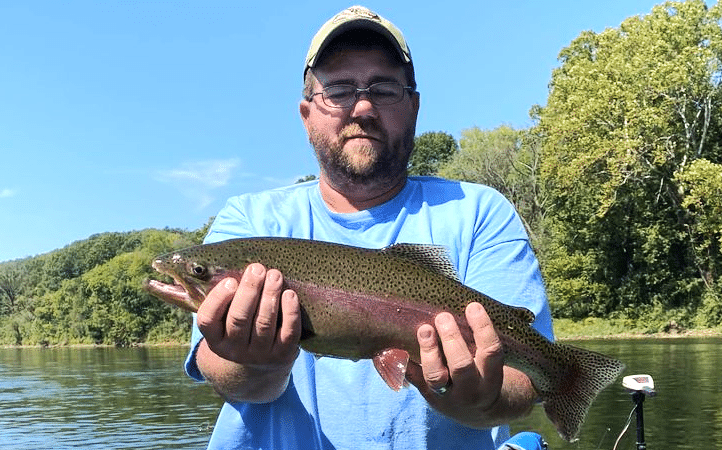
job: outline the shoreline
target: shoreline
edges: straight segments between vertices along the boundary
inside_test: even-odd
[[[557,333],[556,338],[556,342],[575,341],[605,340],[644,339],[675,339],[698,338],[717,338],[722,337],[722,329],[717,328],[713,329],[706,329],[651,333],[639,332],[609,333],[611,334],[583,333]],[[151,347],[189,347],[189,343],[170,341],[169,342],[139,343],[128,346],[118,346],[110,344],[64,344],[42,345],[38,344],[34,345],[14,345],[0,344],[0,349],[45,348],[49,349],[60,348],[128,348]]]
[[[722,337],[722,331],[718,329],[705,329],[701,330],[689,330],[673,332],[658,332],[654,333],[634,332],[630,332],[607,334],[565,334],[561,334],[557,336],[557,341],[562,341],[573,340],[577,341],[582,340],[611,340],[634,339],[674,339],[697,338],[711,338]]]
[[[0,349],[5,349],[40,348],[46,349],[65,348],[129,348],[152,347],[189,347],[189,343],[187,343],[168,341],[170,342],[154,343],[138,343],[127,346],[118,346],[111,344],[57,344],[43,345],[39,344],[31,345],[20,345],[0,344]]]

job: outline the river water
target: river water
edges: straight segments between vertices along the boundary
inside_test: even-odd
[[[107,348],[30,348],[0,349],[0,449],[204,449],[221,402],[208,386],[192,382],[182,371],[182,362],[187,350],[182,347],[143,347],[129,349]]]
[[[221,403],[208,386],[192,382],[181,371],[186,349],[182,347],[143,347],[127,349],[105,348],[22,348],[0,349],[0,449],[201,449],[205,447]],[[624,375],[645,373],[653,376],[658,394],[644,402],[645,434],[648,449],[722,449],[722,383],[719,378],[722,367],[722,338],[679,339],[594,340],[570,343],[620,358],[628,365]],[[560,440],[539,406],[529,418],[513,424],[513,431],[529,430],[540,432],[550,444],[550,449],[612,449],[633,407],[631,397],[621,385],[621,379],[597,398],[589,413],[579,441],[570,444]],[[635,449],[635,419],[619,444],[618,449]]]
[[[643,403],[645,441],[649,450],[664,449],[722,449],[722,381],[720,374],[722,367],[722,338],[673,338],[653,339],[642,339],[584,341],[567,343],[597,351],[619,358],[627,365],[623,376],[635,374],[650,374],[654,380],[656,395],[645,399]],[[529,430],[539,432],[548,441],[550,449],[612,449],[634,406],[631,396],[622,386],[621,377],[617,382],[601,393],[591,407],[585,423],[582,428],[579,441],[570,444],[560,439],[540,408],[536,408],[531,417],[513,425],[512,431]],[[636,449],[636,419],[633,415],[631,425],[618,444],[618,449]]]

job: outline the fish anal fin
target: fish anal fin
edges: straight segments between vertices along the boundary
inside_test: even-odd
[[[379,374],[389,387],[395,391],[398,391],[402,388],[408,386],[405,376],[410,354],[404,350],[391,348],[383,350],[375,355],[373,359],[373,363]]]
[[[403,258],[425,267],[434,272],[455,280],[460,281],[455,267],[450,258],[448,248],[442,245],[422,244],[398,243],[385,248],[381,250],[383,253]]]

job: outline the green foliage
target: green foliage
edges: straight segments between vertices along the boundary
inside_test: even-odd
[[[21,293],[22,279],[22,274],[16,267],[8,266],[0,269],[0,314],[7,312],[12,312],[15,308],[16,303],[18,298]]]
[[[462,131],[459,150],[448,161],[440,166],[438,173],[443,177],[488,185],[499,191],[514,204],[524,221],[533,241],[539,241],[543,234],[544,198],[539,171],[541,143],[540,138],[533,130],[516,130],[507,126],[501,126],[493,130],[482,130],[476,127]]]
[[[705,264],[718,263],[722,246],[722,165],[713,163],[705,159],[697,159],[687,166],[680,169],[675,175],[675,179],[678,183],[682,200],[682,207],[687,208],[688,217],[685,223],[688,228],[689,236],[693,243],[699,264]],[[714,282],[708,278],[719,272],[716,264],[715,267],[700,267],[700,271],[704,273],[707,281]]]
[[[589,317],[581,320],[561,319],[554,319],[554,330],[556,339],[572,339],[581,337],[585,338],[592,337],[604,337],[612,335],[621,335],[627,333],[643,333],[647,330],[636,329],[631,321],[620,319],[602,319],[593,317]]]
[[[409,163],[408,171],[410,175],[435,175],[441,165],[454,156],[458,151],[459,147],[454,137],[448,133],[442,132],[427,132],[415,137],[414,143],[414,150],[410,158]]]
[[[719,327],[722,323],[722,297],[719,293],[719,290],[708,290],[703,295],[701,304],[696,313],[691,326],[705,328]]]
[[[145,230],[137,232],[99,234],[51,253],[33,258],[3,264],[0,268],[2,274],[19,274],[15,307],[2,309],[3,318],[0,324],[0,344],[18,345],[93,344],[131,345],[142,342],[187,341],[189,330],[189,316],[142,291],[143,280],[156,275],[149,264],[155,256],[175,249],[200,243],[211,221],[199,230],[191,232],[179,230]]]
[[[716,188],[718,181],[705,178],[718,169],[700,164],[701,157],[712,163],[720,163],[720,149],[722,50],[719,4],[709,10],[703,1],[669,2],[655,7],[648,16],[627,18],[619,28],[583,33],[560,53],[561,66],[553,72],[547,106],[538,109],[538,133],[544,138],[541,171],[548,200],[546,226],[552,241],[542,258],[555,313],[568,317],[617,314],[635,318],[677,314],[680,321],[690,321],[705,297],[716,293],[719,262],[719,197],[711,191],[704,197],[705,190]]]
[[[315,180],[317,179],[316,175],[312,174],[311,174],[304,176],[296,180],[295,184],[303,183],[309,181]]]

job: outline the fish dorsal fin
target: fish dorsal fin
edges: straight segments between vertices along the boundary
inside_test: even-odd
[[[534,322],[535,318],[535,314],[530,310],[526,308],[522,307],[514,306],[510,306],[517,317],[526,323],[530,324]]]
[[[456,269],[451,261],[447,247],[441,245],[427,244],[418,244],[401,243],[392,245],[381,250],[385,254],[401,257],[428,268],[434,272],[455,280],[460,282]]]

